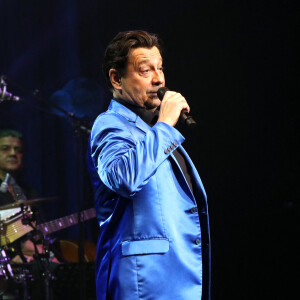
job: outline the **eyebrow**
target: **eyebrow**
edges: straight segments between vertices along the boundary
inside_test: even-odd
[[[137,65],[141,65],[141,64],[150,62],[150,59],[144,59],[140,61],[140,63],[139,61]],[[160,60],[161,64],[163,61],[161,58]]]

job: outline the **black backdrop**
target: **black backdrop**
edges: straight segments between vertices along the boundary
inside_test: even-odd
[[[200,125],[196,131],[190,132],[178,126],[187,138],[184,145],[197,167],[207,190],[211,220],[213,299],[294,299],[297,291],[297,242],[299,233],[298,161],[298,135],[296,131],[296,100],[298,95],[296,88],[299,81],[298,51],[296,47],[299,6],[295,1],[233,1],[147,1],[95,1],[33,1],[1,0],[0,5],[0,74],[9,77],[8,90],[22,97],[25,101],[12,103],[0,102],[0,128],[14,128],[24,133],[26,148],[24,178],[38,190],[40,196],[58,196],[62,198],[60,202],[44,204],[47,219],[53,219],[76,212],[78,208],[92,207],[92,195],[84,164],[87,135],[83,133],[75,135],[70,118],[54,116],[39,109],[49,109],[43,100],[32,95],[37,88],[41,97],[61,106],[92,123],[96,114],[104,110],[110,97],[100,71],[103,52],[107,44],[118,31],[142,29],[159,34],[164,42],[165,73],[168,87],[181,92],[189,101],[193,115]],[[95,241],[97,233],[96,222],[85,222],[85,238]],[[74,239],[78,236],[77,227],[57,233],[58,238]]]

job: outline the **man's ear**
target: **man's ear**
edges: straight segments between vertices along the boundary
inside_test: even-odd
[[[116,69],[110,69],[109,72],[109,77],[112,85],[115,90],[119,90],[120,92],[121,88],[121,77],[119,73]]]

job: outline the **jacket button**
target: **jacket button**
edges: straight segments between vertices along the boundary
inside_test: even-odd
[[[164,152],[166,154],[170,153],[169,152],[167,148]]]
[[[195,244],[198,245],[202,242],[201,241],[198,237],[195,241]]]
[[[176,147],[178,144],[179,143],[175,142],[172,144]]]
[[[194,207],[190,209],[190,213],[196,213],[197,211],[197,207]]]

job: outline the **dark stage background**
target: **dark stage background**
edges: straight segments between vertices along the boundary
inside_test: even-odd
[[[118,31],[142,29],[159,34],[164,42],[166,85],[171,89],[181,92],[190,104],[193,116],[199,122],[197,130],[189,132],[179,126],[186,137],[184,145],[199,171],[207,191],[210,211],[212,248],[212,299],[296,299],[298,294],[299,250],[296,246],[299,238],[299,198],[298,193],[299,177],[297,168],[299,160],[296,101],[299,97],[299,50],[295,47],[298,34],[299,5],[294,1],[233,1],[147,1],[58,1],[32,1],[0,0],[0,74],[8,77],[8,90],[23,98],[22,102],[0,102],[0,128],[14,128],[24,133],[26,148],[24,178],[36,188],[40,197],[59,196],[62,200],[42,205],[47,221],[76,212],[80,208],[92,208],[92,193],[85,167],[85,149],[88,136],[85,132],[74,134],[79,123],[52,109],[55,115],[50,114],[46,100],[58,105],[84,119],[88,127],[99,113],[105,109],[110,98],[101,73],[101,62],[106,45]],[[96,241],[97,227],[95,220],[85,222],[85,240]],[[75,227],[54,234],[58,239],[77,239],[79,230]]]

